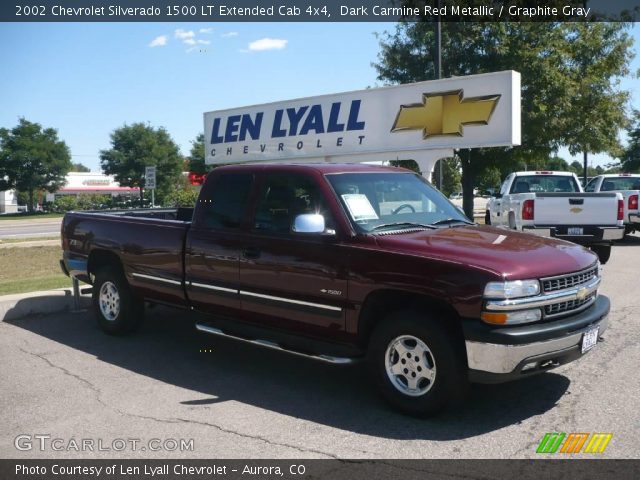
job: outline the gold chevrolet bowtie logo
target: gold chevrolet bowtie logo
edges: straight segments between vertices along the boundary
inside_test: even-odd
[[[463,136],[463,125],[487,125],[501,95],[464,98],[463,90],[455,91],[423,94],[423,102],[415,104],[401,106],[391,131],[394,132],[406,130],[423,130],[423,138],[425,139],[431,136],[444,136],[448,135]]]
[[[578,207],[574,207],[570,209],[570,212],[576,214],[580,213],[584,210],[582,208]]]

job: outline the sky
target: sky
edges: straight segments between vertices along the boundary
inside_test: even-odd
[[[203,129],[203,112],[380,86],[373,63],[377,59],[380,44],[374,32],[393,31],[394,23],[357,23],[32,23],[0,24],[0,127],[10,128],[16,125],[20,117],[58,130],[59,135],[70,147],[73,162],[80,162],[94,170],[99,170],[99,150],[110,148],[110,133],[118,127],[136,122],[165,127],[186,156],[192,142]],[[621,85],[632,92],[632,106],[640,110],[640,80],[626,77]],[[638,53],[631,66],[632,73],[640,71],[640,26],[639,22],[630,30]],[[612,159],[602,155],[591,155],[593,165],[611,163]],[[558,154],[569,161],[573,160],[565,149]]]

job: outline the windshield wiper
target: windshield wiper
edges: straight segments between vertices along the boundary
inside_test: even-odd
[[[451,225],[457,224],[461,224],[472,225],[475,223],[468,220],[461,219],[447,218],[446,219],[442,219],[435,222],[430,225],[434,226]]]
[[[415,227],[420,228],[431,229],[436,228],[431,225],[412,222],[393,222],[391,223],[382,224],[376,226],[371,229],[371,232],[376,231],[383,228],[395,227],[402,228],[410,228]]]

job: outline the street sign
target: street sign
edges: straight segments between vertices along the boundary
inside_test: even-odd
[[[155,189],[156,187],[156,167],[154,166],[149,166],[145,167],[145,187],[148,189]]]

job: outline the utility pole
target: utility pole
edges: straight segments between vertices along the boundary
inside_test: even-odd
[[[435,70],[435,75],[436,79],[442,79],[442,67],[441,44],[441,21],[438,19],[436,22],[435,49],[436,47]],[[439,190],[442,191],[443,187],[443,159],[439,159]],[[437,0],[437,6],[439,10],[441,6],[441,0]]]

